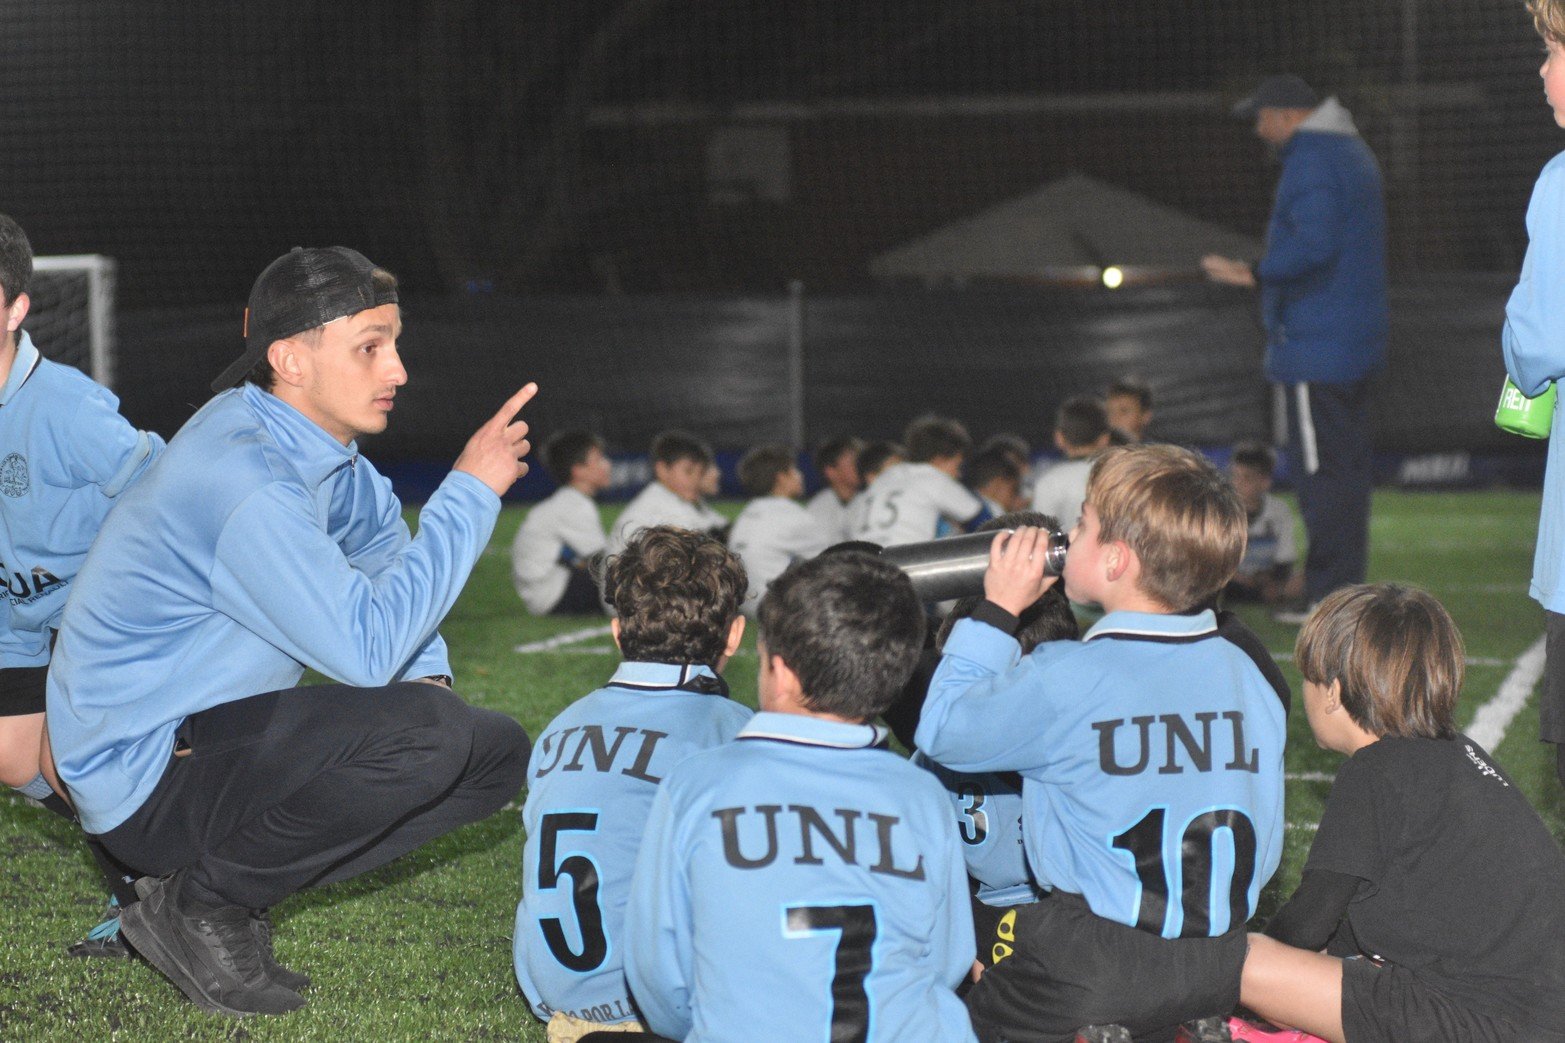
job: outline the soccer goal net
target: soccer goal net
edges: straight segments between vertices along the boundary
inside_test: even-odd
[[[52,360],[77,367],[105,386],[114,387],[114,317],[115,261],[102,255],[37,256],[30,290],[31,306],[24,326],[43,355]]]

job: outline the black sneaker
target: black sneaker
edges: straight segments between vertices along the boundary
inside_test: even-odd
[[[132,947],[175,984],[195,1005],[209,1012],[239,1017],[251,1014],[283,1014],[306,1005],[303,997],[271,980],[262,961],[248,909],[239,906],[219,907],[188,916],[179,910],[175,901],[181,874],[137,888],[142,900],[121,912],[121,930]]]
[[[311,985],[311,978],[306,974],[292,970],[280,964],[275,958],[272,939],[273,926],[267,909],[251,909],[250,913],[252,929],[260,952],[263,964],[272,980],[286,988],[296,992]]]

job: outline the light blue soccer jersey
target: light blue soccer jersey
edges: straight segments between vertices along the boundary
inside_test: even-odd
[[[140,477],[165,444],[157,435],[137,431],[119,414],[117,397],[76,369],[43,359],[25,331],[20,331],[16,358],[0,393],[0,605],[0,669],[45,666],[49,661],[50,630],[57,627],[74,579],[104,519],[120,494]]]
[[[942,785],[954,810],[967,872],[976,884],[975,898],[987,905],[999,907],[1031,903],[1039,898],[1026,861],[1022,824],[1023,813],[1022,778],[1014,772],[966,773],[952,771],[932,761],[920,751],[915,751],[910,761],[932,773]]]
[[[884,748],[881,729],[790,714],[758,713],[731,744],[697,754],[672,771],[657,793],[636,868],[626,922],[626,973],[648,1027],[663,1036],[694,1041],[803,1040],[973,1040],[969,1017],[953,989],[970,968],[975,949],[966,875],[948,802],[935,779]]]
[[[1283,835],[1285,705],[1255,657],[1265,652],[1243,647],[1220,633],[1212,611],[1186,615],[1109,612],[1078,642],[1046,642],[1021,659],[1016,641],[987,623],[965,619],[954,627],[933,680],[916,735],[918,749],[950,769],[967,772],[1016,770],[1023,776],[1024,834],[1028,859],[1037,884],[1083,895],[1095,914],[1169,938],[1215,936],[1242,925],[1254,912],[1259,892],[1279,864]]]
[[[523,895],[516,912],[512,951],[517,979],[536,1016],[546,1021],[556,1009],[589,1021],[620,1022],[636,1017],[625,983],[623,925],[631,875],[656,788],[668,771],[691,754],[733,739],[753,711],[724,697],[721,683],[708,667],[626,661],[604,687],[575,702],[545,727],[532,752],[527,775],[529,790],[524,809]]]

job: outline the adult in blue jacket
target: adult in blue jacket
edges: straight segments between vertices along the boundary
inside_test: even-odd
[[[250,293],[245,352],[212,385],[219,393],[184,426],[143,480],[124,494],[83,564],[64,614],[48,684],[48,726],[57,766],[87,829],[123,862],[150,875],[121,924],[128,941],[201,1008],[222,1014],[281,1013],[301,1006],[308,978],[275,963],[266,909],[301,888],[350,878],[504,806],[521,788],[530,743],[520,725],[503,714],[471,707],[451,692],[451,666],[437,629],[489,539],[503,492],[526,471],[526,424],[510,420],[537,389],[528,384],[476,433],[421,513],[418,537],[411,538],[389,482],[358,454],[356,438],[383,431],[406,374],[396,348],[401,325],[394,277],[351,249],[295,249],[266,268]],[[298,687],[305,666],[342,684]]]
[[[1388,328],[1386,285],[1386,220],[1381,173],[1377,161],[1357,131],[1350,114],[1332,97],[1322,102],[1314,90],[1295,75],[1272,76],[1235,108],[1235,114],[1255,121],[1255,134],[1276,150],[1282,165],[1263,258],[1256,264],[1215,256],[1203,258],[1203,267],[1215,282],[1259,287],[1267,341],[1265,367],[1286,403],[1290,458],[1309,544],[1305,565],[1305,596],[1311,606],[1339,587],[1363,581],[1366,573],[1372,470],[1368,380],[1384,366]]]

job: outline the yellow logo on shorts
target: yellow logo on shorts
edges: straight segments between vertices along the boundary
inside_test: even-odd
[[[991,953],[992,957],[991,965],[996,965],[1015,952],[1012,944],[1006,944],[1015,942],[1016,910],[1012,909],[1006,912],[997,925],[996,934],[999,940],[993,945]]]

